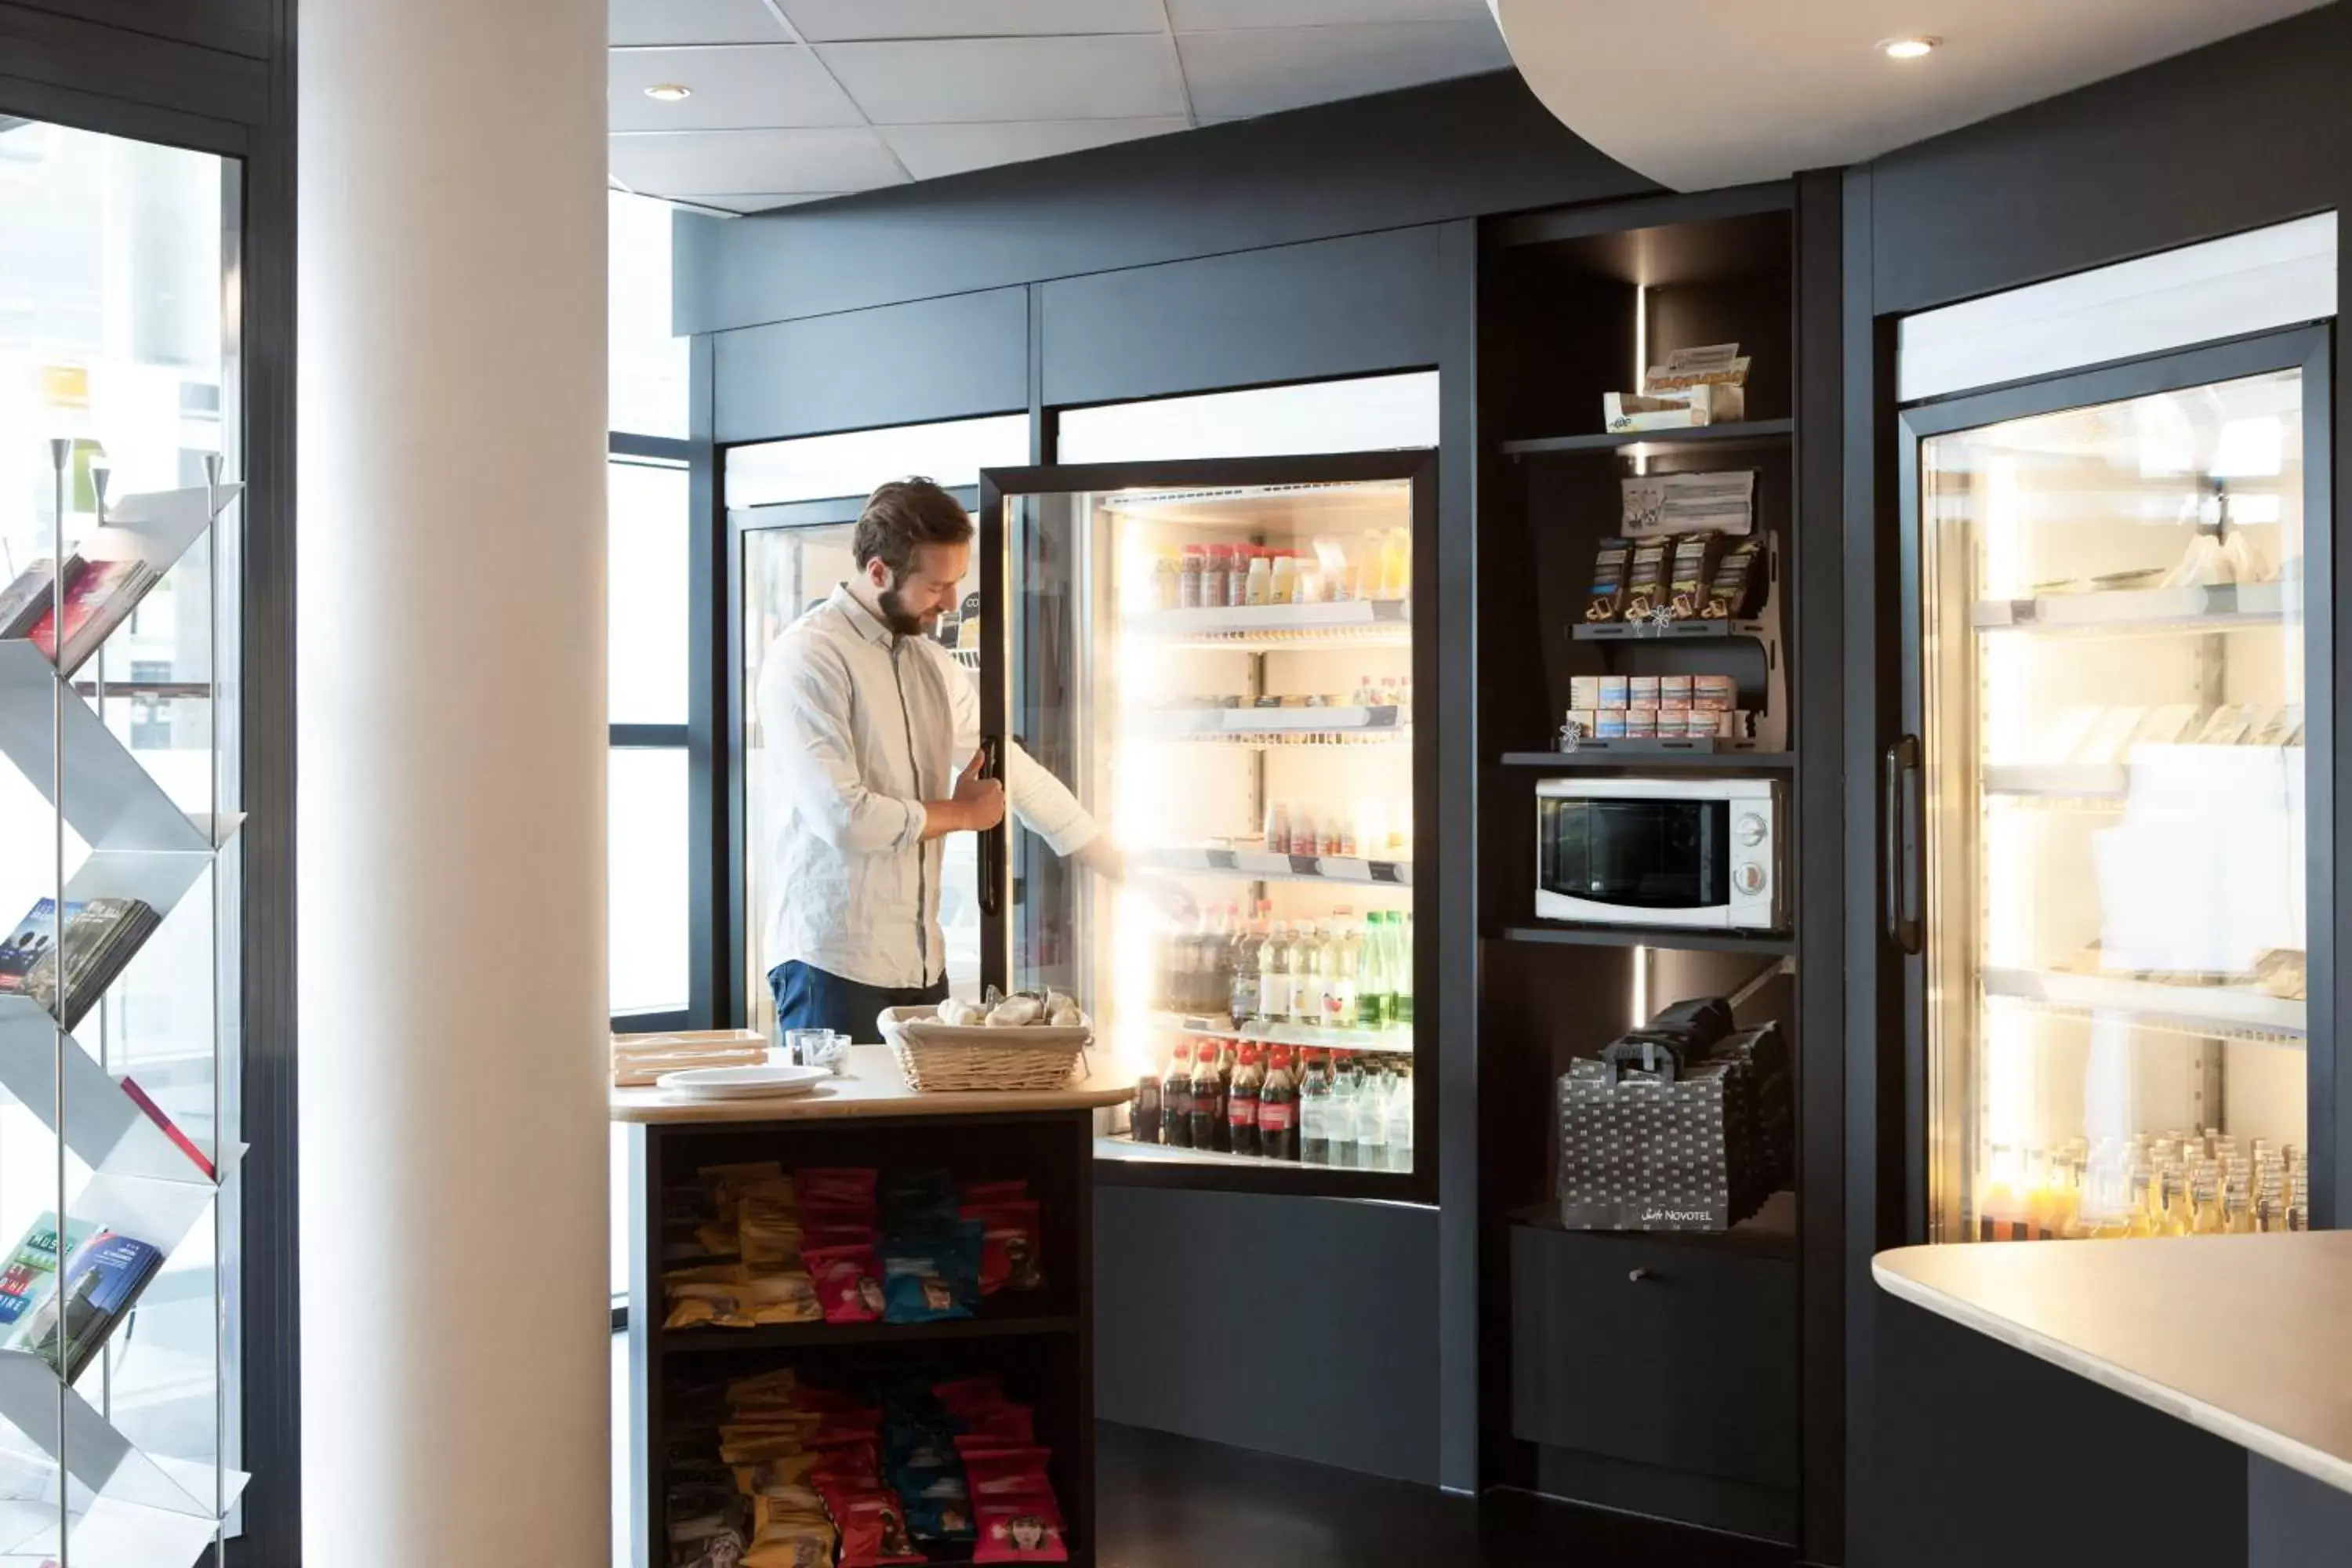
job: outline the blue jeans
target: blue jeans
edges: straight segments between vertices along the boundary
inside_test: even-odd
[[[825,1028],[844,1034],[856,1043],[869,1044],[881,1039],[877,1018],[887,1007],[933,1005],[947,998],[949,986],[944,976],[931,985],[913,988],[886,988],[857,983],[797,961],[788,961],[771,971],[768,976],[776,1003],[779,1029]]]

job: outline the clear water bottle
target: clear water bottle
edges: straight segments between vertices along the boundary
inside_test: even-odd
[[[1413,1082],[1410,1073],[1401,1068],[1393,1074],[1387,1093],[1387,1121],[1386,1150],[1389,1170],[1409,1173],[1413,1170],[1414,1119]]]
[[[1360,1089],[1356,1100],[1355,1134],[1358,1168],[1371,1171],[1389,1171],[1387,1139],[1392,1081],[1384,1066],[1376,1062],[1363,1072]]]

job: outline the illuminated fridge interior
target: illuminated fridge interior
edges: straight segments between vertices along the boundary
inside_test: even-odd
[[[1012,732],[1105,824],[1129,868],[1122,886],[1071,871],[1030,835],[1013,835],[1011,970],[1015,985],[1061,985],[1087,1001],[1111,1066],[1131,1079],[1166,1081],[1174,1060],[1218,1062],[1227,1131],[1202,1141],[1140,1112],[1097,1145],[1108,1158],[1411,1173],[1415,1118],[1412,934],[1415,827],[1412,584],[1414,479],[1117,488],[1012,498],[1010,707]],[[1234,1135],[1234,1080],[1264,1093],[1280,1052],[1303,1106],[1259,1121],[1319,1133],[1291,1157],[1286,1140]]]
[[[1918,447],[1926,881],[1927,1207],[1930,1240],[2029,1239],[2281,1230],[2305,1224],[2306,973],[2303,376],[2290,369],[1929,436]]]

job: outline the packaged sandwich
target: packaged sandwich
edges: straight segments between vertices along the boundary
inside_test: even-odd
[[[1769,585],[1769,565],[1763,536],[1752,535],[1731,543],[1714,565],[1708,579],[1701,617],[1712,619],[1740,619],[1751,617],[1759,612]]]
[[[1672,540],[1664,538],[1639,542],[1632,549],[1623,614],[1626,620],[1650,617],[1667,605],[1670,586]]]

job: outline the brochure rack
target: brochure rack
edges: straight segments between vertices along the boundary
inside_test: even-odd
[[[0,1275],[0,1563],[188,1568],[219,1541],[246,1479],[235,1468],[234,1210],[238,1154],[232,1121],[239,989],[236,606],[238,485],[221,481],[218,458],[203,458],[204,483],[115,500],[71,442],[51,442],[55,502],[41,539],[6,541],[18,592],[48,597],[48,632],[0,642],[0,913],[15,920],[0,935],[0,1242],[12,1247]],[[128,584],[113,605],[79,607],[49,563],[123,563],[108,580]],[[63,669],[41,645],[67,649]]]

